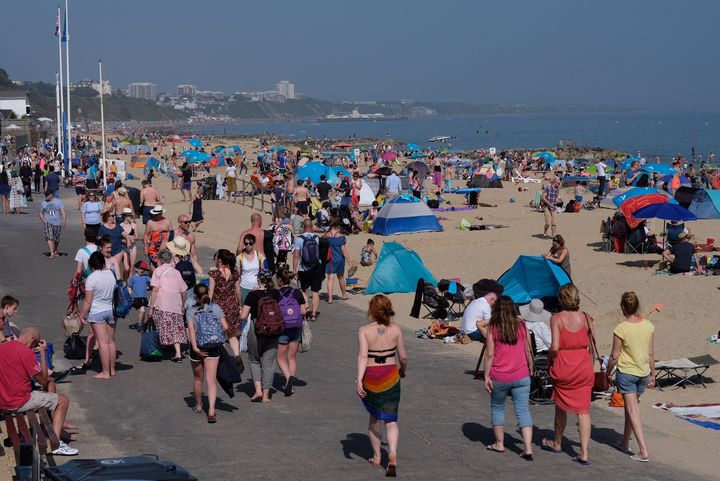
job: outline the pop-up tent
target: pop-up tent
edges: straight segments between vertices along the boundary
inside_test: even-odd
[[[150,157],[146,155],[138,155],[136,156],[132,156],[131,159],[130,166],[133,168],[145,168],[147,162]]]
[[[415,292],[418,280],[422,278],[426,282],[436,286],[437,282],[434,277],[426,268],[417,253],[396,242],[386,242],[383,247],[374,270],[366,287],[365,294]]]
[[[148,157],[145,163],[144,170],[144,175],[147,176],[151,170],[154,171],[154,176],[158,176],[162,173],[160,163],[156,158],[152,157]]]
[[[683,207],[687,209],[689,208],[693,200],[695,193],[701,189],[685,186],[681,186],[675,190],[674,199]]]
[[[695,214],[698,219],[720,219],[720,191],[714,190],[698,190],[694,194],[690,205],[688,209],[691,213]]]
[[[411,196],[404,195],[397,198],[387,201],[379,212],[372,228],[372,233],[383,235],[389,235],[403,233],[409,233],[433,231],[442,231],[443,229],[436,217],[425,203],[416,198]]]
[[[296,179],[303,180],[309,177],[315,185],[321,181],[320,176],[325,174],[327,182],[334,183],[337,177],[337,172],[342,172],[344,176],[351,177],[352,174],[341,166],[328,166],[321,162],[307,162],[304,166],[298,169],[296,175]]]
[[[504,295],[508,296],[517,304],[527,304],[533,299],[541,299],[547,297],[557,296],[560,287],[572,282],[566,271],[561,267],[540,256],[520,256],[511,267],[498,279],[498,283],[504,287]]]

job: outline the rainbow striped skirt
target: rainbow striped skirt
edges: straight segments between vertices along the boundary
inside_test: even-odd
[[[366,396],[362,400],[365,407],[369,414],[378,419],[387,422],[395,422],[398,418],[398,412],[401,389],[399,372],[396,364],[388,365],[368,366],[363,377],[363,387],[366,392]]]

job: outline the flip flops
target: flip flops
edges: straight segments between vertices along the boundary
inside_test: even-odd
[[[592,463],[588,460],[584,460],[578,457],[573,457],[572,460],[574,462],[581,465],[586,466],[590,466],[591,464]]]
[[[505,452],[504,448],[503,450],[500,450],[494,447],[494,444],[493,444],[486,446],[486,449],[493,452],[499,453],[503,453]]]
[[[629,457],[631,460],[643,463],[649,463],[649,458],[643,458],[637,455],[633,455]]]
[[[543,439],[541,443],[541,450],[542,450],[553,453],[554,454],[559,454],[563,451],[554,448],[552,447],[548,444],[549,440],[547,439]]]

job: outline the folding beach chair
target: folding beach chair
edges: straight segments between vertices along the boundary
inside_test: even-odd
[[[699,384],[706,388],[704,381],[703,375],[710,367],[720,363],[710,355],[704,355],[690,358],[681,358],[668,361],[657,361],[655,365],[658,374],[657,379],[658,385],[658,389],[663,390],[659,385],[660,381],[666,380],[670,382],[675,381],[670,387],[680,387],[685,388],[689,384],[694,385]]]
[[[534,183],[538,184],[543,181],[540,179],[523,176],[515,167],[512,171],[511,181],[514,183],[519,183],[521,182],[526,184],[529,183]]]
[[[420,318],[420,307],[423,307],[427,312],[421,319],[446,319],[448,314],[448,309],[450,305],[449,301],[442,296],[433,285],[424,281],[421,277],[417,284],[415,298],[410,315],[411,317]]]

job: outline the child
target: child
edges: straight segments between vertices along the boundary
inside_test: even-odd
[[[580,183],[577,183],[574,189],[574,197],[576,202],[581,204],[582,203],[585,190],[587,184],[588,183],[584,181]]]
[[[135,263],[135,272],[128,281],[128,287],[129,291],[133,297],[133,301],[132,306],[135,310],[139,310],[139,322],[134,324],[129,325],[129,328],[142,332],[144,328],[146,308],[148,307],[148,302],[147,295],[150,282],[150,278],[148,275],[148,264],[141,260]]]
[[[374,264],[375,260],[377,260],[377,254],[375,250],[375,245],[373,239],[368,239],[366,245],[362,248],[361,255],[361,259],[360,264],[363,266],[370,266]]]
[[[275,206],[276,213],[280,208],[285,206],[285,191],[282,185],[282,180],[274,180],[274,186],[272,192],[272,199]]]
[[[610,190],[619,188],[619,179],[614,175],[612,175],[609,184],[609,188]]]

